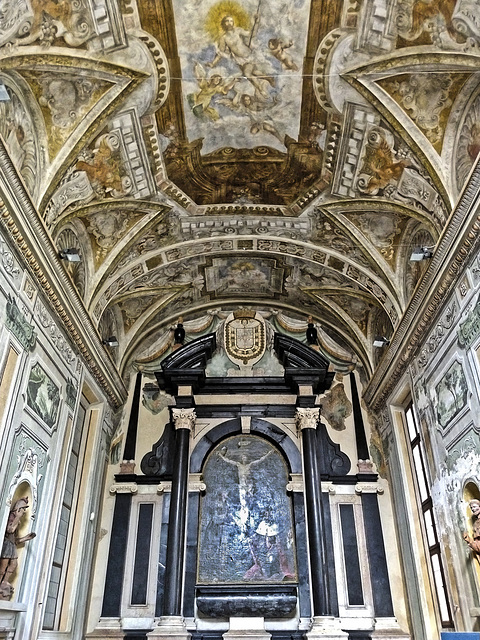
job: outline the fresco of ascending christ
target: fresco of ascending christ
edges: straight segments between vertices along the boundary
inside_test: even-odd
[[[202,154],[227,146],[246,148],[269,146],[285,151],[285,135],[298,139],[302,76],[301,71],[305,50],[310,0],[247,0],[242,3],[231,0],[223,0],[219,2],[174,0],[177,29],[177,37],[182,70],[186,125],[189,140],[204,138]]]

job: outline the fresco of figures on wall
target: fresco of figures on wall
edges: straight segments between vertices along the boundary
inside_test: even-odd
[[[27,392],[27,405],[42,419],[44,423],[51,427],[55,425],[57,418],[60,400],[59,389],[38,363],[32,367],[28,381]]]
[[[292,514],[290,502],[286,492],[288,470],[280,453],[269,443],[259,437],[242,435],[229,438],[223,441],[212,451],[204,467],[203,478],[206,485],[205,495],[202,499],[200,524],[198,578],[199,583],[229,584],[251,582],[260,583],[293,581],[297,580]]]
[[[442,427],[446,427],[449,423],[466,405],[468,392],[467,383],[462,366],[460,362],[455,362],[449,369],[441,380],[436,386],[437,419]]]
[[[249,148],[264,145],[284,150],[285,133],[296,139],[298,135],[302,80],[301,70],[305,51],[310,2],[306,0],[270,1],[245,0],[241,3],[229,0],[188,3],[176,0],[174,5],[185,95],[187,102],[185,110],[188,136],[192,140],[200,137],[204,138],[203,152],[208,153],[220,147],[228,146]]]

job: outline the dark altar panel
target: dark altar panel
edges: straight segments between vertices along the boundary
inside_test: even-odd
[[[285,492],[289,477],[287,466],[282,455],[271,443],[255,435],[238,435],[223,440],[208,456],[203,473],[206,491],[201,503],[197,579],[198,584],[258,584],[298,582],[291,500]]]

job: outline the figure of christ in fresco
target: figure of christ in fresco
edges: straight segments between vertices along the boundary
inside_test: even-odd
[[[202,498],[198,556],[198,582],[203,584],[216,583],[273,583],[296,580],[295,546],[291,504],[285,490],[288,479],[288,469],[280,453],[270,444],[258,436],[233,436],[218,445],[208,458],[203,469],[203,478],[206,485],[206,492]]]
[[[206,65],[213,68],[224,58],[233,60],[238,67],[241,73],[253,86],[257,97],[266,100],[270,99],[269,88],[275,86],[275,79],[267,73],[252,46],[252,42],[257,34],[259,23],[259,15],[255,13],[253,26],[251,32],[236,26],[234,18],[228,15],[223,17],[221,21],[222,34],[217,43],[217,52],[214,59]]]
[[[247,523],[249,515],[249,507],[247,501],[247,496],[250,490],[250,484],[248,478],[250,471],[252,467],[259,464],[265,460],[273,451],[272,449],[258,459],[248,462],[245,454],[242,455],[240,460],[235,460],[227,457],[227,451],[226,449],[219,452],[219,456],[226,462],[237,467],[238,477],[238,482],[240,505],[240,510],[238,514],[238,523],[243,533],[246,533],[247,529]]]
[[[217,121],[220,117],[218,112],[211,104],[212,99],[218,94],[225,95],[232,89],[237,81],[237,78],[226,80],[219,74],[213,74],[208,79],[204,69],[199,62],[194,62],[194,73],[199,87],[199,91],[188,95],[187,99],[195,116],[201,118],[206,118],[212,121]]]

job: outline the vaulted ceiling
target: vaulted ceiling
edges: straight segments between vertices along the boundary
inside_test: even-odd
[[[193,333],[208,330],[213,316],[238,306],[261,309],[292,331],[304,331],[307,316],[312,316],[326,338],[357,358],[368,376],[375,368],[380,353],[372,345],[374,335],[393,336],[427,263],[409,261],[414,247],[435,247],[480,150],[480,2],[473,0],[90,0],[3,0],[0,16],[0,80],[7,92],[0,104],[0,135],[57,249],[78,248],[83,261],[65,265],[100,335],[118,335],[120,346],[111,352],[122,372],[133,361],[146,361],[164,353],[171,343],[171,329],[180,315]]]

